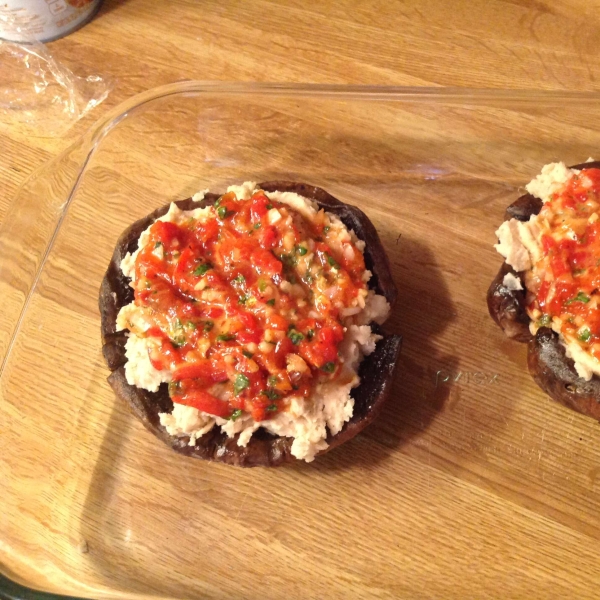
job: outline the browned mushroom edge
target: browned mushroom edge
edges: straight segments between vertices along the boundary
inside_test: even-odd
[[[178,437],[170,435],[160,423],[159,412],[171,412],[173,406],[166,384],[162,384],[155,394],[128,384],[124,375],[126,332],[116,332],[116,319],[120,308],[133,300],[133,291],[119,266],[126,253],[136,251],[140,234],[153,222],[168,211],[169,205],[165,205],[129,226],[119,238],[100,288],[99,302],[104,358],[111,372],[108,381],[117,396],[126,402],[135,416],[140,419],[146,428],[174,450],[184,455],[246,467],[259,466],[277,466],[297,460],[291,453],[292,438],[274,436],[262,429],[257,430],[246,447],[237,446],[237,436],[230,438],[216,427],[189,446],[189,436]],[[338,434],[327,438],[328,447],[322,454],[354,437],[376,418],[390,394],[401,347],[401,335],[387,335],[376,344],[375,352],[364,358],[359,368],[360,384],[350,392],[355,402],[353,416]],[[275,181],[260,183],[257,187],[266,191],[294,192],[316,201],[320,207],[334,214],[366,244],[364,255],[366,267],[374,274],[368,286],[385,297],[393,308],[397,294],[388,259],[375,228],[366,215],[356,207],[342,203],[321,188],[293,182]],[[208,192],[202,201],[195,202],[191,198],[175,202],[182,211],[203,207],[213,203],[220,195]],[[371,324],[374,331],[381,334],[380,328],[375,324]]]

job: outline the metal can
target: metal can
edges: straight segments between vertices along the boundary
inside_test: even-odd
[[[34,40],[45,42],[51,41],[67,35],[91,20],[100,7],[102,0],[0,0],[0,39],[15,42],[30,42]]]

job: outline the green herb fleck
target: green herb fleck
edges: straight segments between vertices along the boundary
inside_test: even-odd
[[[306,255],[308,251],[304,246],[298,245],[296,248],[297,253],[301,255],[302,256]]]
[[[266,205],[266,209],[269,210],[271,210],[273,207],[273,205],[269,203],[269,204]]]
[[[332,268],[339,269],[339,265],[336,261],[332,256],[328,255],[328,258],[327,256],[328,263]]]
[[[218,217],[222,220],[223,220],[227,217],[229,213],[226,207],[224,206],[219,206],[217,210]]]
[[[251,297],[252,296],[244,295],[243,296],[239,296],[238,301],[239,304],[241,305],[245,305]]]
[[[220,196],[214,203],[214,207],[217,208],[219,207],[222,199]]]
[[[241,274],[240,274],[234,278],[233,281],[233,282],[241,284],[245,283],[245,277]]]
[[[267,383],[269,387],[275,387],[278,383],[278,378],[275,376],[269,376],[267,380]]]
[[[210,321],[206,321],[203,328],[205,332],[208,332],[212,330],[214,326],[214,322]]]
[[[203,276],[206,272],[212,268],[212,265],[209,263],[203,263],[198,266],[194,269],[193,274],[196,276]]]
[[[251,359],[253,358],[253,354],[248,351],[244,349],[243,351],[242,349],[242,353],[246,358]]]
[[[189,321],[186,323],[186,327],[189,329],[194,330],[196,329],[196,324],[194,323],[195,322]]]
[[[154,248],[156,249],[162,246],[163,245],[161,241],[157,241],[155,244]]]
[[[540,327],[550,327],[552,323],[552,317],[549,315],[545,314],[538,320],[537,325]]]
[[[260,229],[261,227],[261,223],[259,222],[254,225],[254,229]]]
[[[583,342],[587,342],[590,340],[591,336],[591,332],[589,328],[585,327],[580,330],[579,331],[578,335],[578,339]]]
[[[266,396],[269,400],[273,401],[277,400],[281,397],[280,396],[276,391],[268,389],[261,391],[261,394]]]
[[[296,257],[292,254],[287,255],[283,253],[280,259],[286,268],[290,269],[296,266],[297,262],[297,261]]]
[[[238,419],[238,418],[242,416],[243,412],[241,409],[235,409],[229,418],[229,420],[234,421]]]
[[[234,382],[234,394],[237,396],[250,385],[250,381],[246,375],[242,374],[238,374]]]
[[[273,298],[269,300],[265,303],[268,305],[273,306],[275,305],[275,299]]]
[[[172,344],[175,348],[179,348],[183,346],[186,342],[185,337],[181,336],[178,336],[170,340]]]
[[[330,230],[330,226],[325,226],[323,229],[323,233],[327,234]]]
[[[236,336],[231,334],[221,334],[216,337],[217,342],[218,341],[227,342],[227,341],[231,341],[236,339]]]
[[[580,292],[572,299],[571,299],[564,304],[568,305],[573,303],[576,302],[586,303],[590,301],[590,297],[585,294],[586,293]]]
[[[315,332],[313,329],[309,329],[307,332],[306,337],[307,335],[308,340],[312,340],[315,334]]]
[[[268,406],[266,410],[272,412],[278,410],[278,406],[274,404],[272,404]]]
[[[258,283],[258,288],[260,292],[264,292],[266,290],[267,284],[263,279],[260,279]]]
[[[304,339],[304,335],[297,331],[293,330],[288,332],[288,336],[294,345],[298,345]]]
[[[326,362],[321,368],[324,372],[331,373],[335,371],[336,366],[334,362]]]

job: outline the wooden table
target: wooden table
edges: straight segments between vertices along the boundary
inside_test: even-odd
[[[217,2],[213,1],[106,0],[96,20],[67,38],[48,44],[53,53],[80,75],[97,74],[113,82],[109,98],[60,139],[31,136],[15,128],[0,131],[0,220],[5,213],[17,188],[32,170],[68,146],[101,115],[130,96],[158,85],[185,79],[378,84],[584,90],[597,90],[600,85],[599,37],[600,18],[596,7],[582,0],[550,4],[526,1],[448,3],[438,0],[429,3],[331,2],[318,6],[298,1]],[[398,555],[392,560],[372,565],[372,578],[367,578],[358,556],[352,556],[352,565],[334,585],[322,589],[344,598],[344,586],[357,597],[406,598],[486,598],[519,597],[553,598],[573,588],[576,597],[597,597],[600,572],[593,560],[600,529],[554,508],[553,501],[544,499],[542,486],[531,496],[518,493],[502,479],[487,479],[482,472],[468,470],[452,450],[451,430],[438,429],[424,441],[419,441],[417,416],[402,445],[394,438],[393,451],[404,455],[399,461],[405,471],[407,484],[397,499],[399,505],[416,507],[406,518],[406,536],[397,542]],[[386,489],[385,468],[360,463],[352,477],[370,477],[390,501],[395,491]],[[263,576],[273,596],[299,597],[274,573]],[[282,552],[289,552],[290,536],[282,529],[260,543],[282,545]],[[508,350],[504,362],[523,361],[523,352]],[[597,491],[598,468],[590,470],[591,487]],[[352,510],[350,497],[340,500],[340,510]],[[283,476],[290,487],[296,485],[293,472]],[[209,593],[219,598],[218,577]],[[333,484],[344,476],[334,471],[329,481]],[[149,453],[143,460],[152,461],[152,442],[148,442]],[[385,547],[394,548],[393,540],[385,539]],[[485,448],[494,454],[493,440]],[[450,378],[456,375],[444,372],[439,377]],[[372,440],[386,447],[386,439]],[[578,562],[578,547],[585,558]]]

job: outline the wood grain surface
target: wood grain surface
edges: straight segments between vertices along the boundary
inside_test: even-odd
[[[185,79],[214,80],[337,83],[543,89],[591,90],[600,88],[600,20],[597,3],[584,0],[541,1],[527,0],[434,2],[332,1],[309,3],[298,0],[217,1],[175,0],[165,3],[160,0],[105,0],[99,15],[81,30],[48,45],[54,56],[80,75],[97,74],[113,82],[109,98],[61,139],[35,136],[16,127],[0,129],[0,219],[16,190],[30,172],[79,137],[101,114],[134,94],[159,85]]]
[[[528,109],[407,107],[256,99],[243,107],[244,121],[238,128],[240,105],[226,99],[167,103],[110,135],[84,179],[39,282],[0,389],[0,482],[0,561],[3,573],[38,589],[97,598],[443,598],[597,598],[600,581],[600,425],[547,400],[527,375],[525,347],[505,340],[486,314],[485,291],[500,262],[491,247],[504,208],[545,161],[561,158],[574,163],[584,161],[600,144],[600,108],[541,107]],[[246,178],[251,173],[264,180],[292,176],[321,186],[368,213],[388,250],[401,297],[387,328],[406,337],[393,399],[380,420],[355,440],[310,465],[244,471],[180,458],[148,434],[112,396],[100,352],[97,288],[117,237],[125,226],[167,200]],[[224,2],[108,0],[93,23],[49,47],[79,74],[96,73],[113,81],[108,99],[60,139],[27,136],[17,127],[0,128],[0,219],[18,186],[32,170],[69,145],[102,113],[137,92],[182,78],[598,90],[598,6],[585,2],[386,3],[382,2]],[[202,124],[189,133],[176,124],[181,119]],[[258,152],[260,139],[268,140],[273,152]]]

